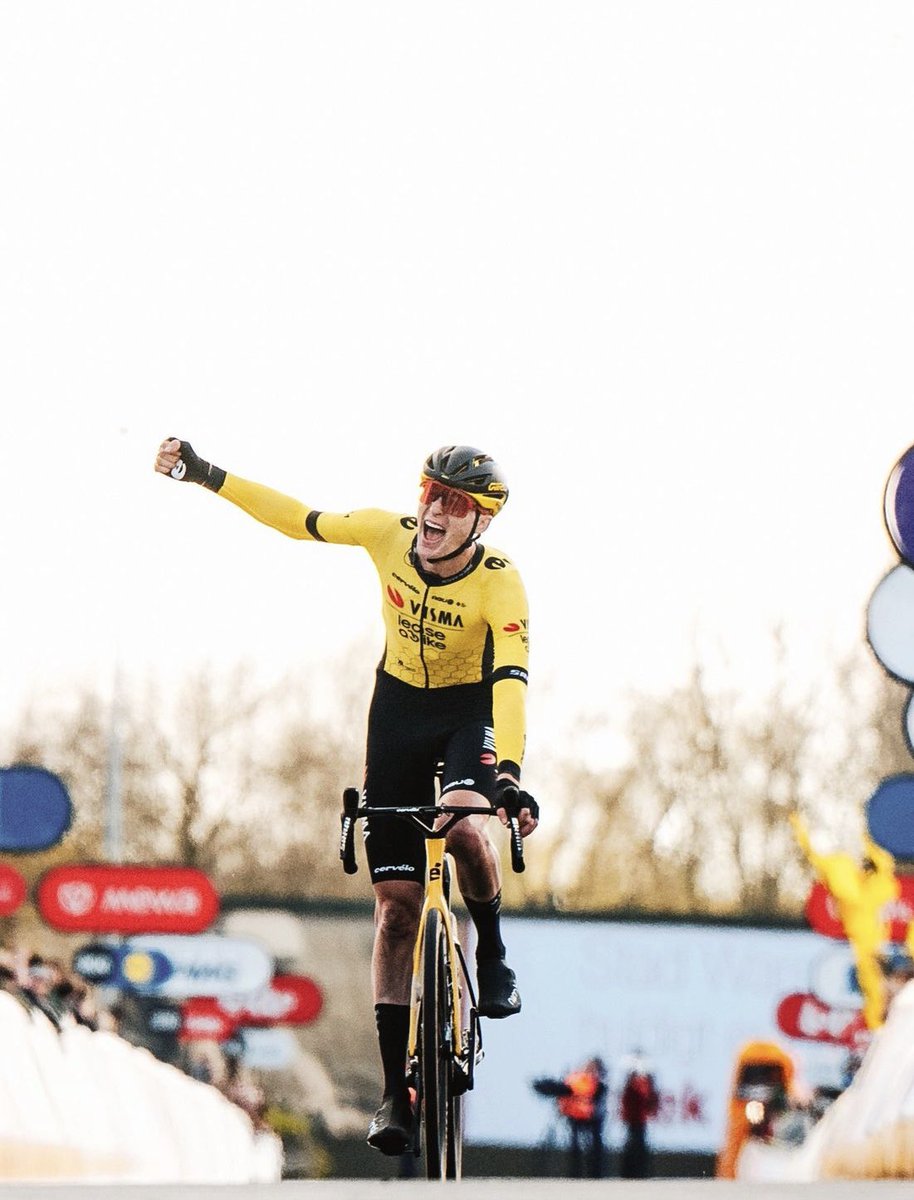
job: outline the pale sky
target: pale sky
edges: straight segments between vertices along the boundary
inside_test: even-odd
[[[369,505],[414,512],[420,463],[433,447],[456,441],[483,446],[504,465],[512,497],[485,539],[517,562],[529,591],[532,636],[530,761],[583,708],[621,723],[630,690],[661,691],[683,678],[696,655],[727,663],[728,680],[751,694],[771,667],[770,629],[784,622],[799,687],[820,679],[830,656],[862,645],[868,596],[895,560],[882,524],[882,488],[894,461],[914,440],[914,168],[914,8],[908,3],[593,3],[97,2],[23,3],[0,6],[0,389],[3,423],[2,713],[84,677],[110,680],[116,656],[126,672],[183,678],[201,662],[257,661],[269,672],[331,658],[362,637],[380,653],[380,599],[369,559],[358,550],[293,543],[205,492],[152,474],[157,442],[175,433],[217,464],[331,511]]]

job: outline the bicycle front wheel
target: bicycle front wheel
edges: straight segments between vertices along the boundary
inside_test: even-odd
[[[421,1108],[427,1179],[443,1179],[447,1177],[448,1123],[448,1099],[450,1088],[450,1068],[452,1053],[450,1033],[451,1025],[448,997],[448,949],[440,914],[434,909],[428,913],[423,946],[423,985],[420,1024]]]
[[[453,1073],[457,1068],[452,1065],[449,1080],[448,1094],[446,1163],[445,1174],[447,1179],[459,1180],[462,1176],[463,1126],[462,1096],[453,1085]]]

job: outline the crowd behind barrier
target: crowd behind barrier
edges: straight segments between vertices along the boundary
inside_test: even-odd
[[[234,1057],[227,1058],[214,1046],[189,1052],[185,1069],[157,1058],[150,1050],[121,1036],[122,1012],[119,1005],[105,1006],[86,982],[60,964],[23,951],[0,950],[0,1055],[5,1065],[0,1077],[0,1180],[160,1183],[183,1182],[216,1183],[274,1182],[282,1178],[282,1142],[263,1122],[264,1097]]]
[[[830,1179],[914,1179],[914,979],[903,986],[890,1004],[885,1024],[877,1030],[850,1085],[831,1104],[800,1146],[793,1148],[748,1141],[739,1156],[736,1174],[739,1179],[753,1181],[814,1181]]]

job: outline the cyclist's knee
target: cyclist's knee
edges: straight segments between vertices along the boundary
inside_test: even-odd
[[[406,882],[381,884],[375,886],[375,921],[378,932],[391,937],[411,937],[415,934],[422,902],[422,890],[418,885]]]
[[[446,850],[460,860],[488,857],[491,843],[486,830],[482,824],[483,818],[470,817],[457,822],[448,833],[446,840]]]

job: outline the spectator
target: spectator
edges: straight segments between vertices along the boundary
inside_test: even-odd
[[[606,1114],[607,1085],[605,1064],[601,1058],[593,1057],[563,1078],[564,1092],[558,1098],[559,1110],[568,1122],[570,1142],[570,1158],[569,1171],[572,1178],[602,1178],[604,1174],[604,1149],[603,1130]]]
[[[821,854],[814,849],[805,821],[794,811],[789,818],[798,845],[834,900],[846,935],[853,951],[859,986],[864,998],[863,1015],[869,1029],[877,1029],[884,1023],[887,1005],[885,980],[879,957],[881,947],[889,938],[889,924],[885,914],[890,903],[899,897],[900,885],[895,873],[894,857],[864,835],[862,856],[858,860],[846,853]]]
[[[636,1051],[628,1064],[628,1070],[620,1099],[620,1116],[626,1130],[626,1139],[623,1145],[620,1160],[620,1177],[630,1179],[641,1179],[649,1177],[651,1156],[647,1138],[647,1123],[658,1113],[659,1097],[653,1077],[640,1051]]]
[[[46,961],[40,954],[34,953],[29,956],[27,964],[26,980],[21,986],[21,991],[28,1001],[48,1018],[59,1031],[62,1013],[53,997],[53,990],[62,977],[62,971],[58,964]]]
[[[257,1128],[263,1127],[266,1105],[263,1090],[244,1066],[240,1054],[225,1054],[225,1079],[221,1087],[224,1095],[244,1111],[245,1111]]]

